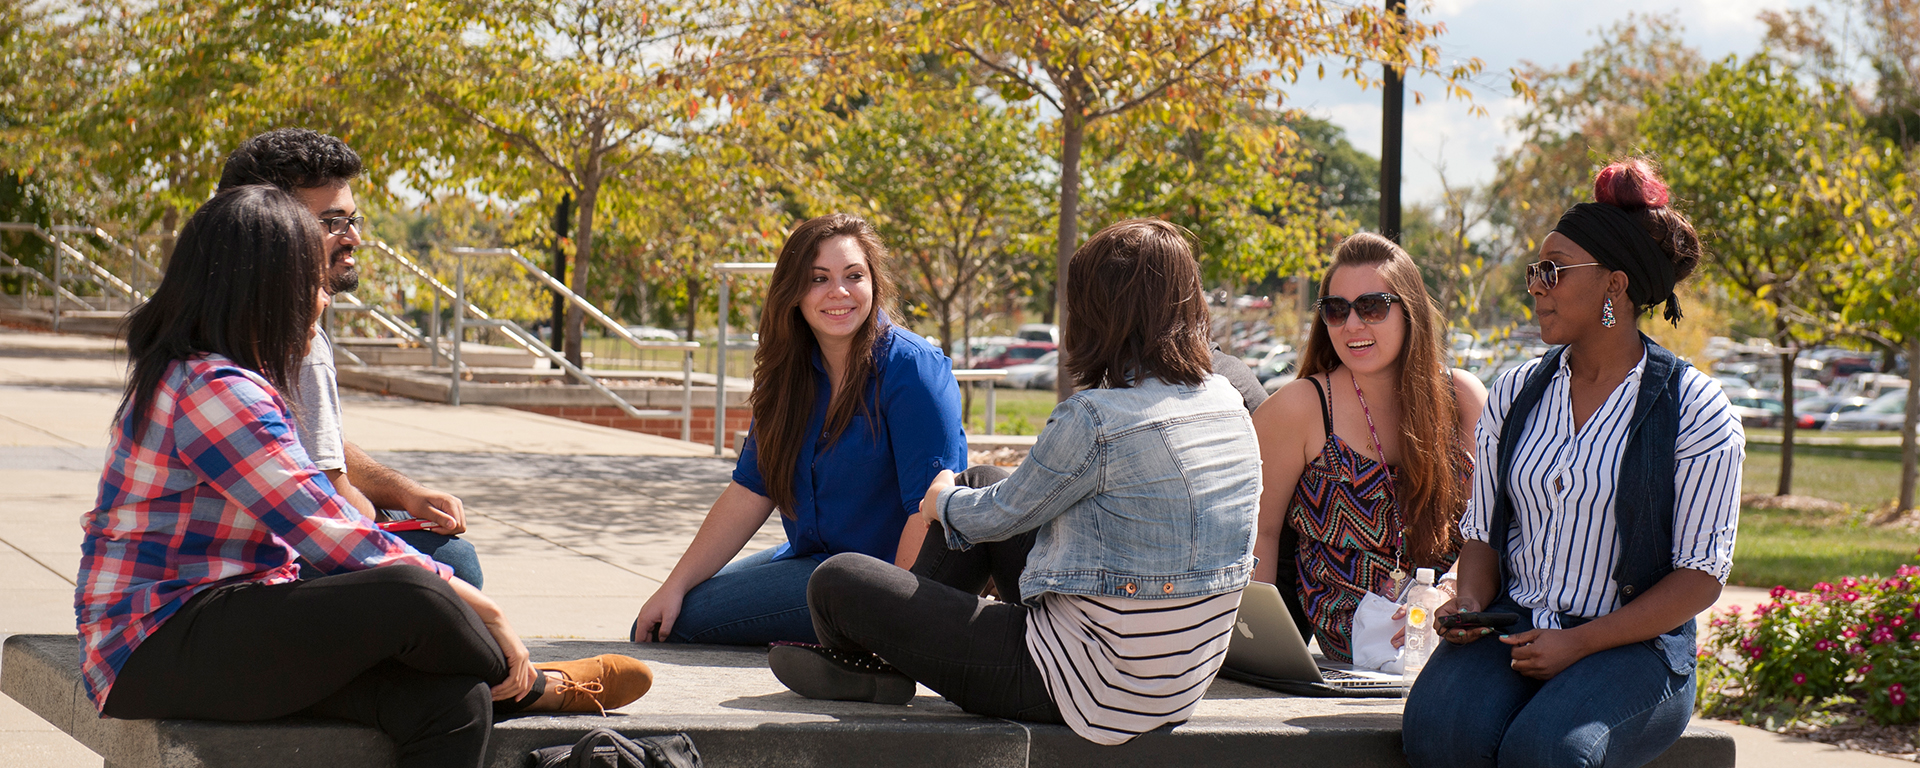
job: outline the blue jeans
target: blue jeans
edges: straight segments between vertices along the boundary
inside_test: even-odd
[[[806,597],[808,580],[819,563],[810,556],[774,561],[778,546],[733,562],[687,593],[667,642],[737,645],[765,645],[775,641],[816,642],[816,637]]]
[[[1588,655],[1544,683],[1511,671],[1511,648],[1493,635],[1463,646],[1442,642],[1410,693],[1403,712],[1403,750],[1414,768],[1437,766],[1499,766],[1503,768],[1578,766],[1633,768],[1654,760],[1675,743],[1689,722],[1695,694],[1695,676],[1674,674],[1655,650],[1639,642]],[[1493,609],[1520,612],[1523,622],[1508,630],[1512,634],[1530,629],[1529,611],[1505,603]]]
[[[483,587],[483,575],[475,548],[470,543],[456,537],[422,530],[391,532],[417,550],[438,562],[452,567],[457,577],[477,588]]]

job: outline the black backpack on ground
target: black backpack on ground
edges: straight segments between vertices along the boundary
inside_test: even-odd
[[[531,768],[701,768],[701,759],[690,738],[682,733],[634,738],[629,738],[607,728],[595,728],[573,745],[542,748],[530,753],[528,763]]]

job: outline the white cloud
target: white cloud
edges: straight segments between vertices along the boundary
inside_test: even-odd
[[[1597,43],[1593,33],[1624,19],[1629,14],[1673,14],[1684,27],[1685,40],[1711,61],[1732,53],[1743,55],[1758,50],[1765,27],[1756,20],[1760,10],[1804,5],[1804,0],[1617,0],[1611,4],[1565,0],[1435,0],[1425,5],[1417,1],[1410,3],[1420,18],[1446,23],[1448,33],[1438,41],[1448,59],[1480,58],[1486,65],[1475,100],[1489,113],[1483,117],[1471,115],[1466,104],[1442,99],[1439,80],[1417,77],[1409,82],[1406,109],[1403,199],[1412,202],[1432,201],[1442,193],[1436,163],[1445,163],[1449,182],[1458,186],[1491,180],[1497,154],[1515,141],[1508,131],[1509,119],[1526,107],[1506,90],[1506,71],[1526,60],[1550,67],[1570,63]],[[1309,76],[1289,92],[1287,104],[1340,124],[1356,146],[1374,155],[1380,151],[1381,93],[1335,78],[1320,81]],[[1426,104],[1413,105],[1413,90],[1426,94]]]

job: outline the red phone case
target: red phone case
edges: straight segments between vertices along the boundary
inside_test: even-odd
[[[417,518],[377,523],[378,528],[390,532],[421,530],[434,527],[424,520]]]

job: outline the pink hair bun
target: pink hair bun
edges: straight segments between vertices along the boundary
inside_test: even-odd
[[[1669,203],[1669,189],[1649,163],[1640,157],[1613,162],[1601,170],[1595,178],[1594,189],[1596,201],[1625,209],[1664,207]]]

